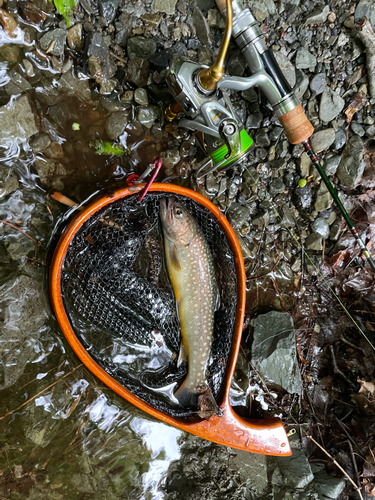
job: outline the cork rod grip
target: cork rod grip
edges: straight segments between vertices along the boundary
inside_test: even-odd
[[[314,130],[313,125],[309,121],[303,109],[301,104],[296,107],[296,108],[289,112],[279,118],[279,120],[284,129],[287,136],[289,140],[292,144],[298,144],[309,138],[313,134]]]

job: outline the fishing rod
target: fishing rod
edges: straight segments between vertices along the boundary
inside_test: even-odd
[[[172,62],[167,77],[167,82],[176,101],[165,110],[165,117],[171,121],[183,112],[185,116],[179,122],[179,126],[195,131],[197,141],[205,153],[212,159],[213,167],[203,172],[203,168],[198,171],[197,176],[202,177],[215,170],[225,170],[237,164],[245,158],[250,151],[253,141],[238,118],[228,95],[227,90],[245,91],[257,85],[263,91],[271,105],[291,144],[302,144],[312,163],[317,170],[345,220],[350,230],[372,270],[375,271],[375,263],[353,222],[342,203],[335,188],[326,174],[311,144],[310,138],[314,130],[303,109],[301,104],[286,80],[271,50],[267,48],[259,26],[248,8],[243,7],[241,0],[216,0],[218,8],[226,17],[226,26],[221,46],[215,62],[209,67],[204,66],[185,59],[181,56],[176,56]],[[244,56],[251,73],[249,77],[228,76],[224,74],[224,60],[232,35]]]

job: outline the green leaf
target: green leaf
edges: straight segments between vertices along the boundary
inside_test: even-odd
[[[70,27],[70,22],[68,17],[72,7],[75,7],[75,0],[53,0],[55,6],[57,10],[65,19],[67,23],[68,27]],[[48,1],[52,2],[52,0]]]
[[[95,141],[90,142],[90,147],[91,147],[95,148],[96,152],[96,154],[103,155],[111,155],[120,156],[127,152],[124,147],[119,144],[115,143],[112,143],[108,141],[97,140]]]

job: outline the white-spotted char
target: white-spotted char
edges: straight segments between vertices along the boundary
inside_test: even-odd
[[[188,361],[188,373],[183,383],[174,395],[183,406],[196,406],[199,394],[206,393],[213,400],[212,394],[209,389],[206,377],[207,365],[210,357],[213,334],[214,320],[214,313],[218,303],[218,291],[213,260],[210,249],[203,233],[197,222],[184,205],[179,202],[174,196],[161,199],[160,212],[163,231],[167,268],[177,301],[181,328],[182,344],[178,363],[182,362],[185,350]]]

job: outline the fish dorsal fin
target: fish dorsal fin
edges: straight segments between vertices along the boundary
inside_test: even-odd
[[[172,266],[174,267],[176,271],[181,271],[182,269],[178,252],[177,248],[175,244],[171,244],[170,249],[170,258]]]
[[[180,367],[183,363],[187,361],[187,353],[184,345],[182,341],[181,343],[178,360],[177,363],[177,367]]]

